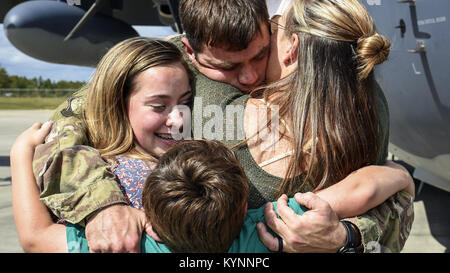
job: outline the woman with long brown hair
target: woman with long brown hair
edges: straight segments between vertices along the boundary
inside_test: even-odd
[[[292,151],[289,155],[289,163],[284,175],[285,179],[279,189],[280,193],[290,193],[300,191],[311,178],[312,188],[316,191],[340,181],[351,172],[369,164],[383,163],[386,157],[381,136],[387,135],[386,120],[378,120],[387,117],[387,113],[377,113],[378,109],[383,109],[381,91],[377,89],[372,71],[375,64],[381,63],[387,58],[390,48],[389,40],[376,33],[374,25],[366,10],[356,1],[293,1],[294,5],[286,14],[281,17],[279,25],[272,29],[272,39],[279,39],[272,45],[277,45],[278,54],[272,52],[271,58],[279,57],[284,58],[270,63],[268,67],[267,81],[275,81],[264,90],[263,99],[249,99],[248,104],[277,105],[279,109],[280,127],[280,137],[278,145]],[[303,173],[307,173],[300,188],[294,186],[293,179]],[[267,154],[268,152],[250,148],[255,154],[259,152]],[[253,147],[257,141],[250,141],[249,147]],[[271,63],[280,63],[279,69]],[[273,150],[274,154],[281,152]],[[249,132],[245,135],[253,135]]]
[[[284,194],[292,196],[297,192],[315,192],[319,197],[327,195],[331,207],[335,206],[330,186],[339,184],[344,179],[364,179],[380,171],[381,166],[364,166],[385,164],[387,155],[389,117],[386,101],[374,78],[373,68],[387,59],[390,49],[390,41],[377,33],[372,19],[365,8],[356,0],[343,1],[337,0],[293,0],[290,6],[282,15],[271,22],[272,44],[266,80],[272,83],[265,87],[261,96],[261,90],[256,90],[247,103],[244,123],[246,142],[238,148],[237,152],[244,169],[252,182],[249,205],[261,205],[268,200],[274,200]],[[257,109],[267,109],[274,106],[278,112],[279,124],[267,123],[269,130],[255,126],[254,116],[261,116]],[[272,216],[269,226],[277,232],[293,225],[291,216],[285,225]],[[386,167],[392,166],[404,173],[403,178],[411,180],[406,171],[390,162]],[[406,206],[410,212],[412,202],[411,196],[406,196]],[[277,129],[280,137],[267,137]],[[290,245],[286,250],[295,251]],[[287,240],[286,232],[281,237]],[[407,229],[407,225],[399,225]]]

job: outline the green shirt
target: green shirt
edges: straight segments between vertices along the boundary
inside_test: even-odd
[[[264,212],[264,206],[257,209],[248,210],[240,234],[233,242],[227,253],[266,253],[271,252],[261,241],[259,238],[256,227],[257,223],[261,222],[265,223]],[[68,250],[68,252],[75,253],[88,253],[89,249],[83,226],[68,224],[66,228],[66,235]],[[144,233],[141,240],[141,253],[171,253],[170,249],[163,243],[156,242],[152,237],[145,233]],[[308,209],[298,204],[293,198],[290,198],[288,202],[289,207],[293,209],[298,215],[301,215]],[[276,211],[276,202],[273,203]],[[267,229],[274,235],[275,235],[269,228]]]

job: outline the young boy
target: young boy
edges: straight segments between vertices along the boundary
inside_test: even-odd
[[[246,211],[249,185],[247,179],[234,154],[220,142],[199,140],[181,142],[173,147],[161,157],[159,163],[147,179],[142,196],[142,202],[145,213],[154,230],[164,243],[158,243],[145,233],[141,239],[141,252],[271,252],[259,239],[256,226],[260,222],[264,222],[264,208]],[[15,218],[20,240],[25,250],[51,252],[88,252],[88,245],[84,235],[84,229],[77,225],[63,225],[53,223],[50,214],[44,204],[39,201],[39,193],[31,169],[31,164],[34,147],[43,141],[51,126],[36,124],[18,137],[11,150],[11,169],[13,180],[13,202]],[[343,193],[341,197],[335,197],[333,201],[335,211],[340,215],[345,215],[357,205],[361,213],[377,205],[396,192],[405,188],[411,195],[411,185],[386,185],[386,182],[372,185],[359,185],[357,180],[339,185]],[[291,197],[287,204],[300,215],[308,209],[301,206]],[[319,196],[327,198],[326,189]],[[18,202],[19,198],[28,202]],[[32,234],[31,238],[22,235]]]

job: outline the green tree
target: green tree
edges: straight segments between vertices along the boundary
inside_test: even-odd
[[[48,89],[52,89],[53,88],[53,84],[50,79],[48,79],[44,80],[41,84],[42,88]]]
[[[5,69],[1,67],[0,68],[0,88],[5,88],[9,87],[9,77]]]
[[[74,81],[63,81],[53,82],[49,79],[43,79],[41,75],[38,78],[34,77],[31,80],[25,77],[14,75],[9,75],[5,69],[0,66],[0,88],[23,88],[36,89],[34,88],[43,89],[78,89],[83,86],[86,82]]]

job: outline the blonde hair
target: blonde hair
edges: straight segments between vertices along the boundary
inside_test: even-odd
[[[297,35],[299,42],[297,54],[298,67],[292,74],[276,83],[267,86],[264,95],[265,99],[274,105],[279,105],[281,118],[291,121],[289,131],[296,133],[291,137],[294,152],[290,160],[286,176],[279,189],[278,195],[285,193],[291,194],[302,189],[307,183],[311,184],[315,191],[340,181],[353,171],[366,165],[375,163],[381,145],[377,138],[380,128],[377,114],[373,70],[374,66],[386,60],[390,49],[389,40],[377,33],[372,19],[365,8],[356,0],[293,0],[293,5],[287,15],[286,36]],[[296,177],[301,174],[305,175],[303,183],[296,189]]]
[[[385,37],[377,33],[372,18],[363,5],[357,0],[320,0],[316,1],[306,0],[302,0],[298,1],[294,0],[293,9],[290,14],[297,23],[291,26],[290,32],[302,32],[315,36],[343,42],[356,43],[356,53],[358,61],[359,80],[365,79],[371,72],[375,66],[384,62],[387,58],[391,49],[390,41]]]
[[[187,73],[190,73],[180,51],[170,42],[140,37],[136,37],[122,41],[109,50],[100,61],[92,79],[85,87],[87,91],[87,98],[85,102],[85,123],[87,127],[88,136],[92,146],[98,150],[102,156],[111,160],[115,155],[124,154],[128,156],[150,161],[156,161],[155,157],[149,154],[135,142],[132,128],[128,119],[127,110],[127,99],[134,87],[136,77],[142,72],[152,67],[179,62],[185,66]]]

